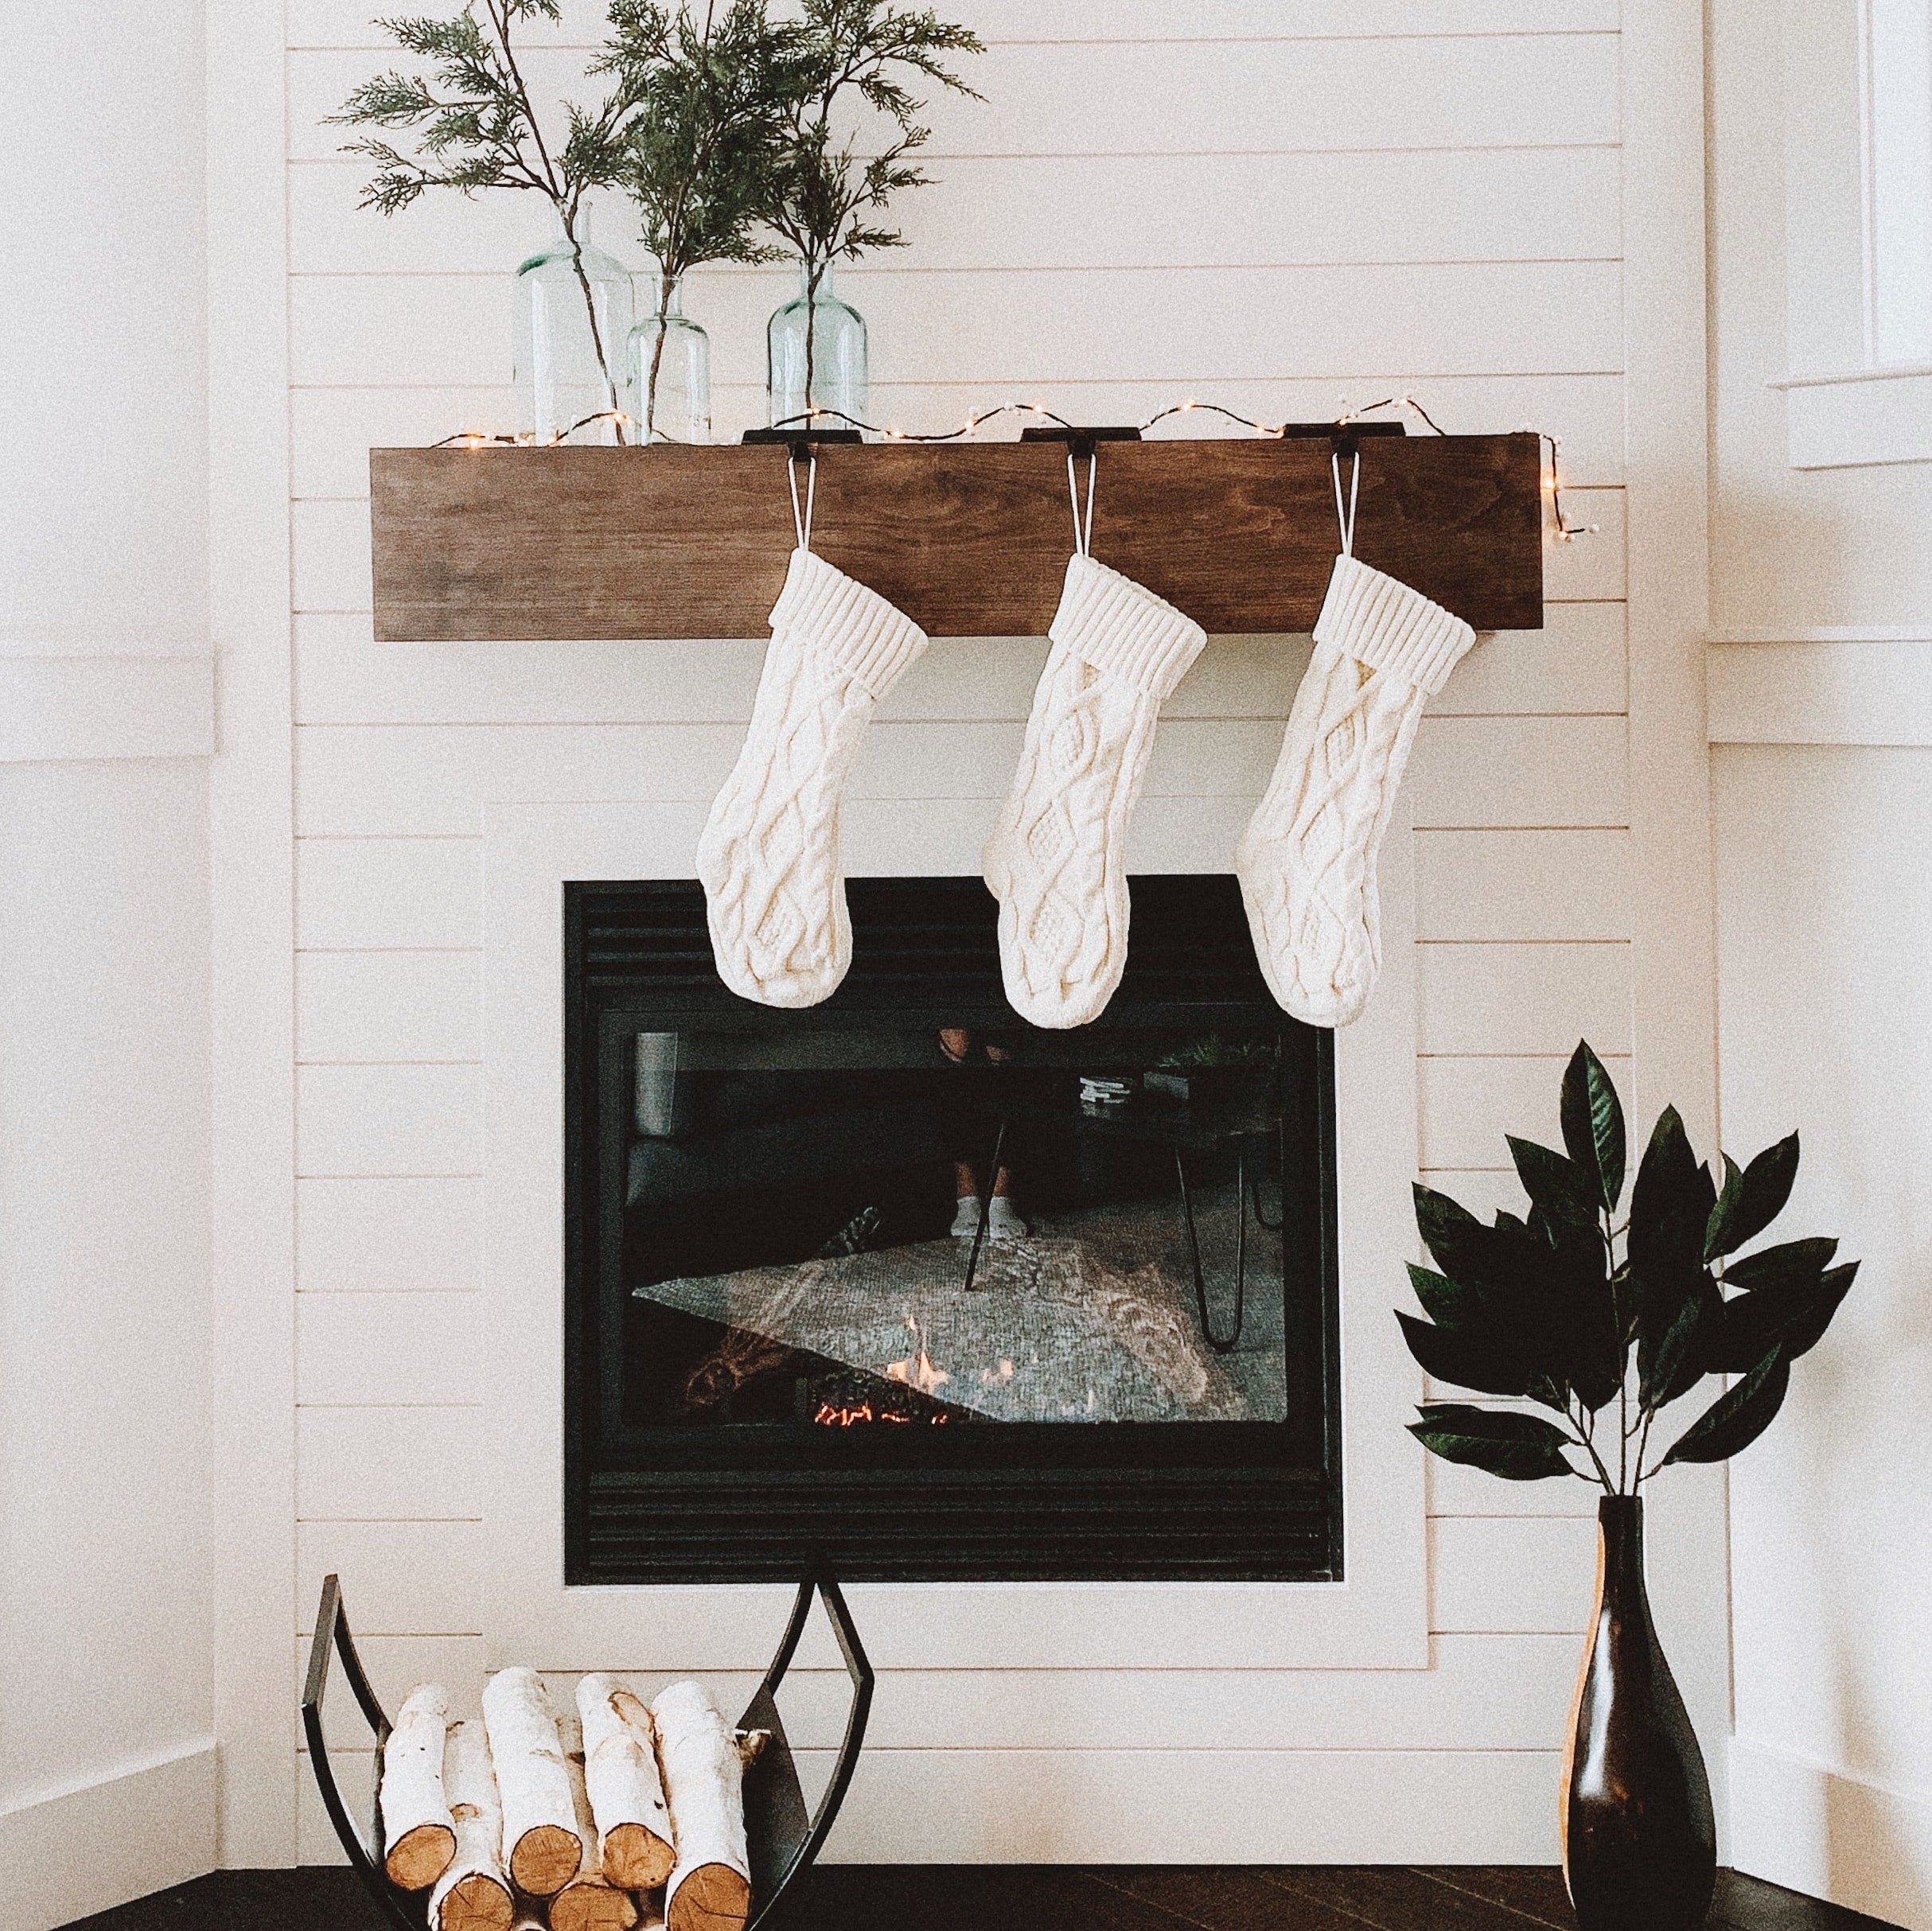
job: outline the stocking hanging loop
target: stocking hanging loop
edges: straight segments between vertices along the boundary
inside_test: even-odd
[[[1076,481],[1075,454],[1070,442],[1066,457],[1067,480],[1073,519],[1075,553],[1084,557],[1090,554],[1091,532],[1098,454],[1090,443],[1087,451],[1087,480],[1084,524],[1080,498]]]
[[[1342,555],[1352,557],[1360,472],[1359,446],[1350,449],[1351,473],[1345,508],[1340,467],[1341,454],[1339,449],[1331,454],[1331,474]]]
[[[808,465],[808,479],[802,508],[797,476],[799,457],[795,450],[787,459],[788,479],[798,550],[809,551],[816,488],[816,456],[808,450],[804,458]]]

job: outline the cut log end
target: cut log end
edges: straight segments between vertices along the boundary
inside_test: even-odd
[[[405,1890],[414,1891],[431,1888],[452,1863],[457,1849],[454,1831],[441,1824],[422,1824],[407,1832],[386,1853],[384,1868],[390,1881]]]
[[[640,1917],[637,1903],[627,1891],[602,1882],[574,1882],[566,1886],[551,1902],[548,1914],[550,1931],[633,1931]]]
[[[649,1891],[666,1883],[676,1864],[673,1845],[641,1824],[625,1823],[616,1825],[603,1836],[602,1853],[602,1874],[610,1882],[627,1890]]]
[[[482,1874],[473,1874],[458,1880],[443,1899],[437,1921],[437,1931],[509,1931],[516,1917],[515,1903],[508,1890],[496,1879]]]
[[[575,1833],[557,1824],[539,1824],[525,1832],[512,1849],[509,1862],[510,1875],[517,1888],[532,1897],[551,1898],[577,1875],[582,1859],[582,1847]]]
[[[743,1875],[724,1865],[710,1863],[695,1868],[680,1882],[671,1898],[667,1917],[668,1931],[742,1931],[750,1914],[750,1887]]]

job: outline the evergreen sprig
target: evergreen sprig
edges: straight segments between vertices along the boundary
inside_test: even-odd
[[[1432,1379],[1491,1396],[1526,1398],[1563,1420],[1461,1403],[1425,1403],[1411,1430],[1432,1454],[1516,1481],[1579,1474],[1615,1494],[1631,1494],[1667,1465],[1723,1461],[1750,1445],[1774,1419],[1788,1389],[1792,1365],[1821,1340],[1855,1279],[1856,1263],[1835,1265],[1836,1240],[1805,1238],[1731,1258],[1770,1225],[1789,1201],[1800,1157],[1796,1134],[1766,1150],[1743,1167],[1723,1155],[1721,1177],[1697,1162],[1674,1107],[1661,1114],[1640,1162],[1621,1225],[1626,1162],[1625,1117],[1607,1072],[1586,1042],[1572,1057],[1560,1094],[1563,1151],[1510,1136],[1509,1146],[1529,1203],[1526,1217],[1499,1213],[1487,1227],[1449,1197],[1420,1185],[1414,1190],[1418,1229],[1438,1271],[1411,1265],[1411,1282],[1427,1319],[1398,1314],[1410,1352]],[[1652,1432],[1660,1415],[1712,1374],[1742,1376],[1653,1462]]]
[[[556,144],[547,138],[521,72],[516,50],[515,30],[528,20],[560,18],[559,0],[469,0],[454,18],[397,18],[376,22],[404,50],[430,64],[430,75],[390,71],[355,88],[331,123],[419,130],[411,154],[372,134],[344,147],[376,164],[360,204],[390,216],[412,204],[427,189],[448,187],[468,196],[489,189],[537,192],[552,204],[571,249],[610,409],[617,410],[617,388],[610,364],[617,346],[604,344],[577,231],[585,193],[616,180],[621,168],[624,130],[637,104],[622,80],[596,109],[566,105],[563,139]]]
[[[812,407],[816,306],[818,290],[831,264],[877,250],[905,245],[902,232],[865,220],[903,190],[926,185],[930,177],[908,159],[929,137],[916,119],[924,107],[898,77],[906,72],[974,99],[981,98],[948,64],[954,56],[984,52],[979,36],[964,26],[941,21],[932,10],[895,9],[882,0],[804,0],[802,16],[781,43],[780,88],[786,102],[787,135],[775,160],[765,220],[802,262],[807,303],[805,402]],[[862,158],[854,142],[834,138],[833,112],[849,91],[887,119],[897,135],[878,154]]]

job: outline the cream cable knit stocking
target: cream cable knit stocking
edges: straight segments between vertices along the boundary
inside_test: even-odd
[[[1010,793],[983,855],[984,878],[1001,905],[999,934],[1005,993],[1017,1012],[1042,1028],[1073,1028],[1098,1017],[1118,985],[1125,962],[1130,909],[1124,866],[1124,834],[1143,777],[1160,706],[1203,648],[1205,631],[1165,601],[1084,554],[1070,559],[1059,608],[1049,631],[1052,648],[1035,693],[1020,762]]]
[[[1276,999],[1291,1015],[1314,1026],[1342,1026],[1364,1008],[1381,963],[1376,861],[1424,707],[1474,640],[1470,626],[1416,591],[1345,553],[1338,557],[1315,632],[1315,651],[1295,699],[1280,757],[1265,795],[1237,847],[1236,862],[1259,961]]]
[[[711,809],[699,844],[696,869],[707,894],[708,921],[718,971],[734,993],[768,1006],[796,1009],[820,1003],[837,989],[851,964],[851,939],[839,851],[839,816],[843,789],[875,704],[927,647],[926,634],[885,599],[801,547],[793,551],[785,587],[769,619],[773,633],[744,747]]]

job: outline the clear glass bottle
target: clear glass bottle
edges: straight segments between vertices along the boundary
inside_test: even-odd
[[[645,280],[652,304],[630,331],[625,369],[634,399],[632,407],[637,442],[668,441],[692,444],[707,443],[711,440],[709,341],[705,330],[682,313],[682,278],[667,282],[653,274]]]
[[[593,247],[587,237],[587,216],[578,214],[575,244],[563,235],[520,265],[516,274],[514,343],[515,379],[522,408],[542,443],[563,435],[587,417],[602,417],[569,434],[571,442],[611,443],[633,440],[629,427],[611,419],[610,411],[636,415],[625,358],[633,316],[631,278],[619,263]]]
[[[833,271],[828,265],[821,275],[815,298],[808,294],[808,280],[802,267],[800,295],[774,312],[768,323],[768,417],[772,426],[803,426],[808,411],[814,407],[852,419],[851,425],[835,419],[826,426],[842,428],[867,421],[869,407],[867,329],[863,318],[833,292]]]

